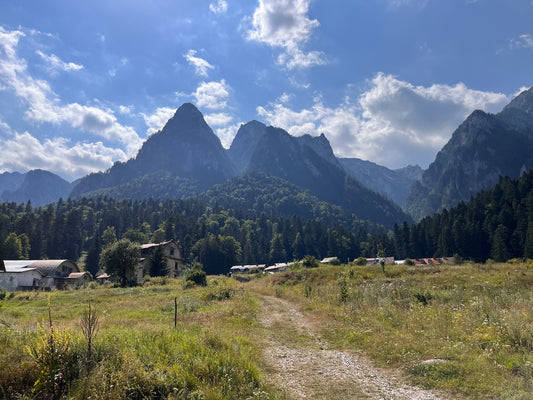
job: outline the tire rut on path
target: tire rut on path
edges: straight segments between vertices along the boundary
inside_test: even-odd
[[[298,399],[382,399],[437,400],[442,398],[432,392],[404,383],[399,375],[373,367],[368,359],[355,353],[329,349],[327,342],[317,336],[312,321],[294,307],[291,303],[286,300],[270,296],[263,296],[261,300],[262,306],[260,321],[265,330],[264,357],[270,369],[268,378],[272,384],[285,390],[292,397]]]

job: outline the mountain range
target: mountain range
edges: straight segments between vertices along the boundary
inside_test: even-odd
[[[441,210],[449,208],[461,201],[466,201],[482,190],[491,188],[497,183],[500,176],[516,178],[533,167],[533,87],[516,96],[499,114],[491,114],[478,110],[474,111],[455,131],[449,141],[437,155],[435,160],[423,174],[421,179],[412,185],[404,209],[417,220]]]
[[[318,200],[337,206],[361,220],[368,220],[387,227],[397,220],[411,220],[398,205],[362,185],[344,170],[334,155],[328,140],[324,135],[317,137],[308,136],[294,137],[280,128],[268,127],[256,120],[241,126],[230,149],[225,150],[196,107],[188,103],[181,106],[163,128],[146,140],[136,157],[124,162],[117,163],[107,171],[91,174],[81,179],[71,193],[72,197],[107,195],[116,198],[184,198],[198,195],[217,184],[222,184],[230,179],[249,174],[260,173],[279,178],[297,187],[299,191],[307,191]]]
[[[282,129],[254,121],[241,125],[230,148],[225,150],[197,107],[188,103],[182,105],[162,129],[149,137],[135,157],[125,162],[118,162],[106,171],[91,174],[71,184],[48,172],[38,170],[25,173],[0,173],[0,200],[24,203],[30,199],[35,206],[55,201],[61,197],[86,197],[107,196],[119,199],[178,199],[196,197],[209,201],[237,204],[262,212],[268,211],[282,215],[294,214],[314,218],[334,215],[335,221],[351,219],[371,221],[389,227],[395,222],[417,220],[468,199],[480,191],[493,187],[501,176],[517,177],[533,167],[533,88],[521,93],[496,115],[476,110],[459,126],[425,172],[417,165],[394,170],[360,159],[335,157],[326,135],[293,137]],[[271,194],[265,194],[257,185],[264,185]],[[236,193],[247,196],[244,201]],[[257,198],[267,202],[259,205]],[[277,196],[284,201],[272,201]]]
[[[68,199],[73,187],[77,184],[77,180],[71,184],[57,175],[47,171],[36,169],[23,174],[18,172],[11,173],[7,172],[0,174],[0,201],[5,202],[25,203],[29,201],[35,206],[40,206],[55,202],[61,198]]]

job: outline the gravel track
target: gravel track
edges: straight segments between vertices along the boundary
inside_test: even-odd
[[[405,383],[399,374],[374,367],[366,357],[355,353],[329,349],[327,342],[317,336],[313,321],[297,310],[291,303],[286,300],[270,296],[261,297],[262,309],[260,320],[265,329],[264,357],[270,369],[269,379],[272,384],[285,390],[289,396],[298,399],[383,399],[435,400],[444,399],[434,393]]]

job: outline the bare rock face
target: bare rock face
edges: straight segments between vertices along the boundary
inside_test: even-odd
[[[517,177],[533,167],[533,87],[518,96],[498,114],[494,115],[477,110],[472,113],[457,129],[450,140],[437,155],[435,160],[423,174],[421,180],[413,185],[406,202],[405,210],[417,220],[425,216],[456,205],[459,201],[466,201],[481,190],[488,189],[496,184],[500,176]]]

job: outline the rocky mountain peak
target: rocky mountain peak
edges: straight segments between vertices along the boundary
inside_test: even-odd
[[[506,106],[504,107],[503,112],[510,109],[519,109],[527,113],[533,113],[533,87],[523,91]]]
[[[340,167],[339,161],[335,156],[332,149],[331,145],[329,141],[326,137],[324,133],[319,136],[313,136],[306,134],[302,136],[297,138],[301,145],[309,146],[312,149],[319,155],[331,163],[339,167]]]
[[[255,148],[264,134],[266,127],[266,125],[258,121],[254,120],[242,125],[241,125],[233,141],[231,146],[227,153],[234,163],[238,171],[242,172],[246,167]]]
[[[533,87],[528,90],[526,90],[521,93],[514,99],[498,114],[498,118],[508,124],[521,131],[525,131],[529,136],[533,136],[532,130],[533,128]]]

